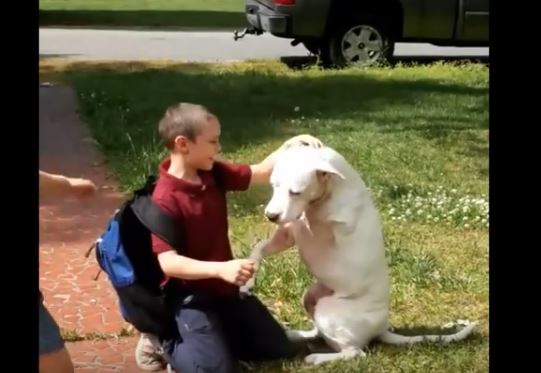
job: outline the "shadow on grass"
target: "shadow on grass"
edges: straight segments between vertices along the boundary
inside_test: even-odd
[[[39,57],[40,60],[55,59],[61,59],[68,58],[72,57],[79,56],[79,54],[46,54],[48,53],[41,54],[40,52]]]
[[[40,26],[83,26],[126,28],[137,27],[146,28],[169,27],[176,27],[180,28],[187,27],[216,29],[214,28],[233,28],[246,26],[247,22],[245,14],[241,12],[215,11],[190,11],[184,10],[180,11],[170,10],[165,11],[151,10],[39,10],[39,22]]]
[[[401,56],[394,59],[394,64],[401,64],[405,66],[422,65],[427,65],[432,64],[436,62],[452,63],[462,63],[466,64],[470,63],[483,64],[488,67],[489,65],[489,56],[469,56],[465,55],[463,56]]]
[[[117,172],[129,179],[135,174],[143,174],[154,168],[163,151],[157,135],[157,124],[167,106],[181,101],[203,104],[218,116],[222,124],[222,145],[225,153],[236,153],[237,159],[229,157],[233,161],[247,161],[246,156],[261,158],[287,138],[300,133],[311,133],[349,157],[356,156],[362,147],[364,153],[372,151],[364,139],[366,131],[381,133],[367,138],[380,138],[388,133],[393,143],[408,142],[411,136],[428,137],[435,142],[448,136],[449,132],[488,128],[487,111],[488,87],[472,82],[461,74],[452,80],[420,71],[419,75],[411,75],[407,70],[385,73],[386,77],[369,71],[347,70],[327,73],[318,70],[295,73],[282,68],[279,64],[257,63],[233,65],[193,64],[168,65],[159,63],[151,65],[142,62],[122,63],[96,63],[72,62],[62,75],[63,79],[73,85],[79,93],[82,113],[91,126],[94,135],[107,157],[118,160]],[[54,62],[42,65],[41,74],[55,71]],[[465,76],[478,74],[465,71]],[[133,159],[127,164],[125,158]]]
[[[484,64],[485,66],[489,66],[489,57],[485,56],[402,56],[393,58],[392,65],[411,66],[428,65],[438,62],[449,63],[462,63],[466,64],[469,63]],[[318,58],[313,55],[308,56],[284,56],[280,58],[281,62],[293,70],[300,70],[310,68],[318,65]]]

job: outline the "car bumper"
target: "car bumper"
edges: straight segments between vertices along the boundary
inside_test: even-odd
[[[289,15],[281,14],[270,8],[255,0],[246,0],[246,16],[249,24],[255,28],[279,37],[288,37],[291,33],[291,18]]]

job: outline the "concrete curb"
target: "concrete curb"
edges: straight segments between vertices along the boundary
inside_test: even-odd
[[[40,25],[39,29],[73,30],[89,30],[112,31],[168,31],[191,32],[230,32],[232,33],[236,30],[241,30],[247,26],[247,25],[236,27],[238,28],[199,27],[190,27],[170,26],[166,27],[160,26],[113,26],[77,25],[73,26],[69,25]]]

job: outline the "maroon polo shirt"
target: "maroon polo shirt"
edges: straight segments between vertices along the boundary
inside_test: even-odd
[[[168,158],[159,165],[159,177],[153,195],[153,200],[163,209],[174,217],[178,222],[178,227],[182,231],[183,245],[176,251],[181,255],[202,261],[227,261],[233,259],[228,234],[228,224],[226,200],[226,191],[246,190],[249,186],[251,178],[251,170],[249,165],[240,165],[216,161],[211,171],[198,171],[202,184],[196,184],[175,177],[167,173],[170,163]],[[187,291],[200,291],[216,295],[228,295],[238,291],[238,287],[219,279],[189,280],[183,280],[173,278],[169,280]],[[153,234],[152,241],[153,251],[157,254],[170,250],[175,250],[171,246]]]

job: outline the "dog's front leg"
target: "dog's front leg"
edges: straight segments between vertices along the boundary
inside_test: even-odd
[[[259,264],[265,255],[265,254],[269,247],[270,240],[264,240],[259,242],[251,253],[249,257],[253,262],[254,260],[256,271],[259,266]],[[239,289],[241,296],[246,296],[251,294],[251,290],[255,284],[255,272],[250,279],[243,285]]]
[[[251,253],[249,258],[255,262],[256,271],[264,257],[283,251],[293,246],[295,244],[290,228],[290,224],[286,224],[278,228],[270,239],[259,242]],[[254,275],[239,289],[241,296],[249,295],[255,284],[255,272]]]

